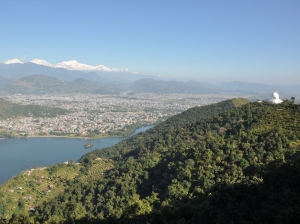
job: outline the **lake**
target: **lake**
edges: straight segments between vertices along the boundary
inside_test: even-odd
[[[127,138],[105,138],[88,140],[84,139],[62,138],[38,138],[16,139],[5,138],[7,139],[0,139],[0,184],[3,184],[7,180],[23,171],[39,166],[43,167],[52,165],[56,163],[62,163],[71,159],[78,161],[82,155],[95,149],[100,149],[111,146]],[[143,126],[135,130],[135,131],[131,136],[146,130],[154,126]],[[83,145],[88,142],[92,142],[93,147],[86,149]]]

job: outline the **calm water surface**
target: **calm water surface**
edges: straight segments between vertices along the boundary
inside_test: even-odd
[[[126,138],[106,138],[89,140],[65,138],[29,138],[27,139],[0,139],[0,184],[4,183],[7,180],[25,170],[39,166],[48,166],[57,163],[61,163],[73,159],[78,162],[82,155],[95,149],[100,149],[111,146],[125,139]],[[137,129],[132,135],[145,131],[154,126],[144,126]],[[88,142],[92,142],[93,146],[92,148],[84,149],[84,144]]]

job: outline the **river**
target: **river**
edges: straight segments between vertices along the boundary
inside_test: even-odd
[[[100,149],[111,146],[127,138],[104,138],[91,140],[67,138],[37,138],[17,139],[7,138],[5,139],[0,139],[0,185],[13,176],[18,174],[22,171],[39,166],[43,167],[58,163],[62,163],[71,159],[78,161],[82,155],[95,149]],[[143,126],[135,130],[135,131],[131,136],[143,131],[145,131],[154,126]],[[86,149],[83,145],[88,142],[92,142],[93,147]]]

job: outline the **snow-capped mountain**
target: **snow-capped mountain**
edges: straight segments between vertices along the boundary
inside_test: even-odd
[[[55,67],[60,68],[64,68],[70,70],[81,70],[98,71],[105,71],[109,72],[113,70],[107,67],[102,65],[94,66],[89,65],[80,63],[75,60],[71,60],[73,61],[64,61],[55,65]]]
[[[99,65],[95,66],[85,64],[77,62],[76,60],[66,61],[61,62],[54,65],[44,60],[40,59],[35,59],[29,62],[39,65],[41,65],[53,68],[61,68],[69,70],[86,71],[94,71],[113,72],[128,72],[134,74],[139,74],[136,72],[130,71],[126,68],[127,69],[119,68],[109,68],[103,65]],[[9,60],[3,63],[8,64],[19,63],[24,64],[19,59],[15,58],[16,59]]]
[[[17,58],[14,59],[5,61],[4,64],[14,64],[17,63],[22,64],[24,63]]]
[[[52,64],[44,60],[39,59],[35,59],[30,62],[36,64],[50,67],[54,67]]]
[[[66,81],[72,81],[76,79],[84,79],[89,80],[95,82],[100,82],[107,83],[116,81],[119,82],[132,82],[142,78],[150,78],[157,79],[158,77],[149,75],[145,75],[125,69],[119,68],[111,68],[101,65],[94,66],[86,64],[80,63],[76,60],[66,61],[56,64],[53,64],[47,61],[40,59],[35,59],[29,62],[25,63],[18,59],[12,59],[14,60],[9,60],[4,63],[0,63],[0,76],[10,79],[14,78],[18,78],[35,75],[42,75],[51,77]],[[15,66],[11,66],[12,63]]]
[[[103,65],[94,66],[81,63],[77,62],[76,60],[66,61],[61,62],[55,65],[52,64],[44,60],[39,59],[35,59],[30,62],[33,63],[50,67],[55,68],[63,68],[69,70],[88,71],[95,71],[114,72],[125,72],[123,71],[130,72],[128,69],[117,69],[115,68],[111,69]]]

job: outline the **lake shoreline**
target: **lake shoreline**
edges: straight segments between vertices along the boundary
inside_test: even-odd
[[[76,139],[81,139],[92,140],[96,139],[111,138],[125,138],[129,137],[134,134],[136,130],[141,128],[144,127],[153,127],[156,125],[140,125],[142,126],[138,126],[133,132],[128,135],[109,135],[97,136],[93,138],[91,138],[84,136],[68,136],[48,135],[34,135],[23,137],[8,137],[0,136],[0,140],[3,139],[11,138],[14,139],[21,139],[38,138],[59,138]]]
[[[97,149],[101,149],[110,147],[128,138],[129,137],[114,137],[93,139],[73,138],[62,136],[38,136],[34,137],[33,136],[26,138],[6,138],[0,140],[0,185],[9,179],[23,171],[36,167],[44,167],[59,163],[63,163],[72,159],[75,161],[79,161],[82,156],[87,153]],[[130,135],[132,136],[138,133],[143,132],[153,127],[154,126],[144,126],[139,128],[133,133]],[[85,148],[84,145],[88,142],[92,142],[93,146],[90,148]]]

